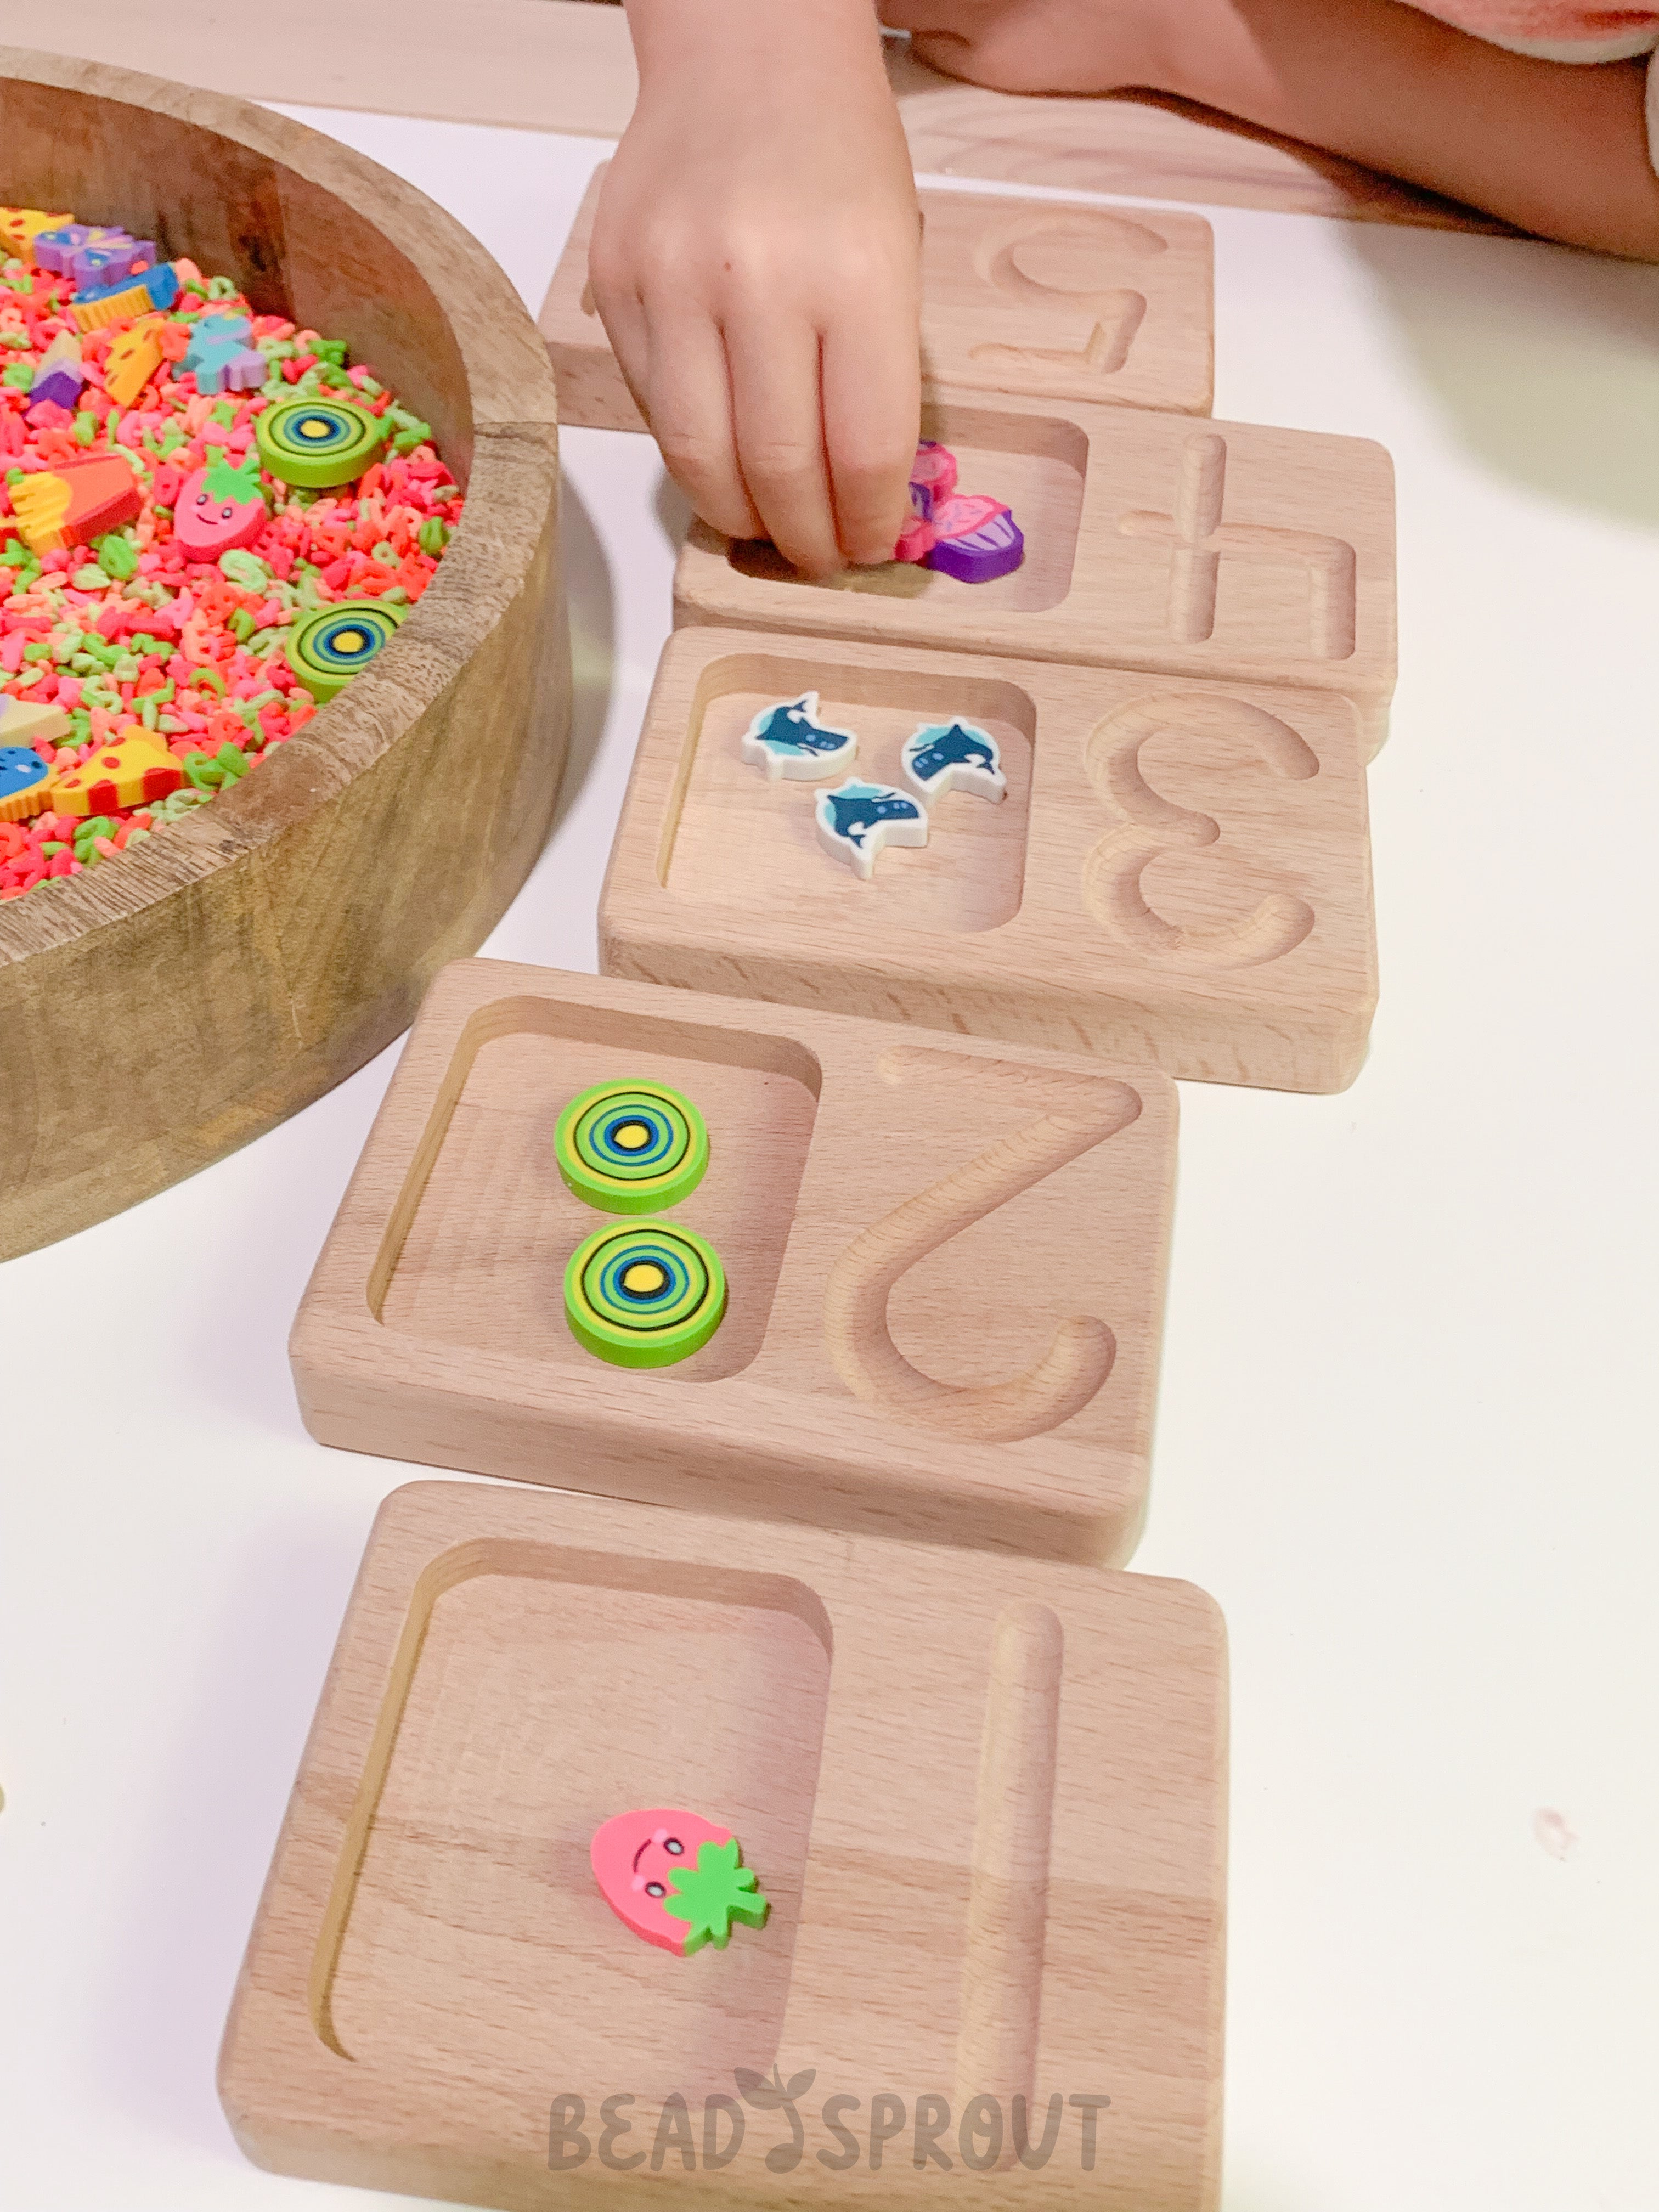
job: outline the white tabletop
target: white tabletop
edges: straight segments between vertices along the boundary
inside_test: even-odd
[[[1366,1069],[1346,1095],[1322,1100],[1188,1085],[1152,1517],[1136,1567],[1203,1584],[1225,1608],[1234,1660],[1226,2212],[1647,2212],[1659,2197],[1650,2113],[1656,2063],[1655,1494],[1655,823],[1659,821],[1659,275],[1528,244],[1216,209],[1219,416],[1377,437],[1399,467],[1402,669],[1390,742],[1370,774],[1383,1000]],[[129,1214],[2,1268],[4,1700],[0,1741],[4,2212],[233,2212],[374,2200],[257,2172],[235,2151],[213,2093],[216,2045],[279,1820],[374,1506],[416,1469],[323,1449],[300,1426],[285,1360],[286,1328],[389,1073],[390,1053],[282,1129]],[[564,437],[569,576],[580,683],[576,756],[556,836],[486,951],[571,969],[595,965],[594,904],[646,690],[669,621],[672,558],[655,449],[641,437],[573,430]],[[331,112],[305,117],[412,179],[474,229],[538,304],[599,143]]]

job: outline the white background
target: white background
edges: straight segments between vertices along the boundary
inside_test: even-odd
[[[1151,1522],[1136,1568],[1200,1583],[1225,1608],[1234,1654],[1227,2212],[1652,2212],[1656,2008],[1655,1291],[1656,604],[1659,599],[1659,275],[1533,245],[1216,209],[1219,416],[1378,437],[1398,465],[1402,672],[1390,742],[1370,774],[1383,1004],[1359,1082],[1329,1100],[1184,1085],[1180,1188]],[[5,2212],[240,2212],[375,2201],[257,2172],[240,2160],[214,2100],[216,2045],[277,1824],[374,1508],[415,1469],[323,1449],[301,1431],[284,1361],[287,1326],[387,1078],[392,1054],[241,1154],[129,1214],[0,1269],[0,1468],[4,1470],[0,2196]],[[487,951],[591,969],[595,899],[646,690],[668,623],[672,555],[647,440],[573,430],[563,441],[579,696],[576,754],[556,837]],[[538,304],[599,144],[334,113],[305,117],[411,178],[469,225]]]

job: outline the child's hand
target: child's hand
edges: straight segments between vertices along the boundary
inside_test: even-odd
[[[594,298],[629,386],[659,441],[669,469],[708,523],[733,538],[769,537],[793,564],[814,575],[889,559],[909,510],[907,487],[919,426],[919,217],[907,147],[886,81],[869,0],[629,0],[642,78],[640,101],[601,193],[589,262]]]

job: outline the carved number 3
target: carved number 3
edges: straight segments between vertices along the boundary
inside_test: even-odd
[[[893,1342],[886,1313],[890,1294],[903,1275],[952,1237],[1133,1123],[1142,1109],[1139,1096],[1127,1085],[1103,1079],[1013,1133],[867,1228],[843,1251],[830,1271],[825,1291],[825,1340],[837,1371],[854,1395],[947,1435],[974,1442],[1012,1442],[1051,1430],[1087,1405],[1108,1379],[1115,1355],[1115,1339],[1104,1322],[1092,1316],[1073,1316],[1061,1322],[1043,1357],[1024,1373],[1000,1384],[964,1388],[942,1383],[913,1366]]]
[[[1218,967],[1260,964],[1283,957],[1310,933],[1316,918],[1311,907],[1286,886],[1269,890],[1245,921],[1204,930],[1175,925],[1150,907],[1141,886],[1146,870],[1166,851],[1213,847],[1222,836],[1219,824],[1210,816],[1177,805],[1152,790],[1141,771],[1139,755],[1152,738],[1168,730],[1235,738],[1279,777],[1303,781],[1318,774],[1318,760],[1306,743],[1282,720],[1242,700],[1191,695],[1152,700],[1122,710],[1102,724],[1089,740],[1085,762],[1091,786],[1120,821],[1091,849],[1083,866],[1083,896],[1090,912],[1112,933],[1139,951],[1154,956],[1185,955]]]

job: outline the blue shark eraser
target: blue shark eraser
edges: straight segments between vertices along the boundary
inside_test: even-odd
[[[818,842],[831,856],[849,865],[863,881],[872,878],[876,854],[886,845],[921,848],[928,842],[928,823],[926,810],[916,799],[890,786],[866,783],[853,779],[832,791],[818,792],[814,805]]]
[[[815,781],[850,768],[857,752],[856,733],[820,722],[818,693],[808,690],[795,700],[763,708],[754,717],[740,744],[744,761],[762,767],[769,780]]]
[[[1000,747],[994,737],[977,726],[963,720],[922,725],[904,741],[901,755],[902,772],[907,783],[927,804],[951,790],[962,790],[998,804],[1006,796],[1007,782],[1000,766]]]

